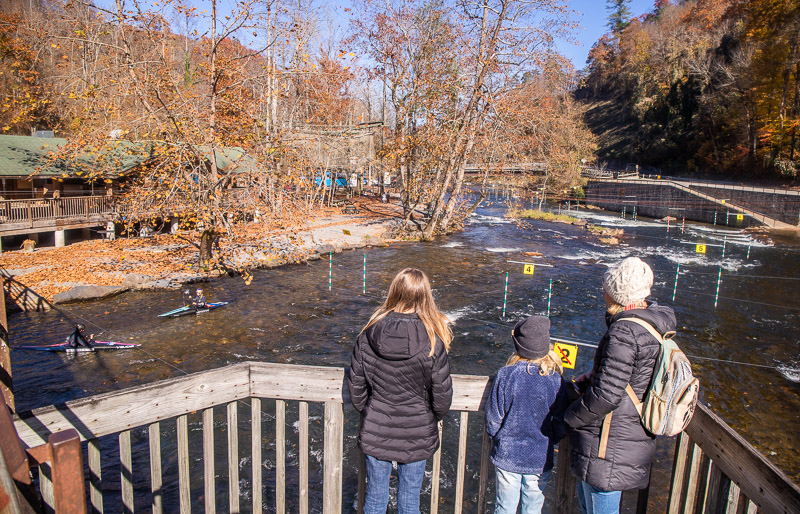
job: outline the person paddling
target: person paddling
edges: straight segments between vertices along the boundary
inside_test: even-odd
[[[85,334],[85,326],[82,324],[77,324],[73,332],[67,339],[67,343],[69,347],[74,348],[82,347],[91,349],[94,341],[92,336],[87,337]]]
[[[196,311],[200,309],[204,309],[207,307],[206,300],[204,293],[202,288],[197,288],[194,296],[190,296],[189,290],[186,290],[184,294],[188,297],[186,302]]]

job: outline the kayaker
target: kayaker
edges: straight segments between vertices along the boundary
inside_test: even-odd
[[[191,305],[194,310],[196,310],[207,307],[206,303],[206,299],[203,292],[203,288],[197,288],[195,296],[191,297],[190,298]]]
[[[82,324],[77,324],[72,334],[67,338],[67,342],[68,346],[72,348],[83,347],[88,348],[92,348],[93,339],[90,335],[88,338],[85,334],[85,326]]]

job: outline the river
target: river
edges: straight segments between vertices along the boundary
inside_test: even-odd
[[[656,221],[621,219],[617,213],[581,210],[575,214],[599,225],[625,229],[622,246],[602,245],[582,227],[535,221],[515,223],[505,217],[503,197],[496,192],[470,219],[464,231],[426,243],[405,243],[332,255],[332,289],[328,288],[329,263],[325,260],[256,272],[249,287],[239,278],[221,279],[203,286],[210,301],[234,300],[227,307],[195,317],[160,319],[156,316],[181,304],[180,291],[136,291],[109,299],[63,306],[48,313],[21,313],[9,317],[11,346],[50,344],[64,339],[75,322],[84,322],[97,339],[140,342],[140,349],[72,355],[13,349],[12,360],[17,408],[25,410],[247,360],[335,366],[348,366],[354,339],[373,310],[379,305],[395,272],[407,266],[421,267],[430,277],[438,306],[455,322],[451,361],[453,373],[493,374],[511,354],[510,327],[523,316],[547,312],[549,284],[552,279],[550,310],[553,336],[588,344],[596,343],[605,329],[600,278],[609,264],[634,254],[652,265],[656,276],[652,298],[675,308],[679,326],[677,341],[690,358],[701,383],[701,400],[795,480],[800,480],[800,431],[796,430],[800,416],[800,355],[797,335],[800,330],[800,246],[794,241],[748,243],[739,230],[691,223],[683,229]],[[593,348],[580,346],[574,370],[566,370],[567,377],[585,372],[591,365]],[[671,464],[669,439],[659,440],[659,478]],[[443,464],[443,496],[452,495],[453,462]],[[457,421],[445,426],[445,452],[457,436]],[[345,449],[353,455],[354,422],[349,420]],[[164,506],[175,505],[177,493],[166,488]],[[523,264],[508,261],[535,262],[534,275],[523,274]],[[505,274],[509,272],[506,314],[503,318]],[[353,481],[346,477],[345,498],[353,497]],[[696,253],[698,242],[707,245],[705,254]],[[364,261],[366,265],[366,294],[362,293]],[[717,306],[715,299],[720,268],[722,272]],[[147,475],[136,483],[147,491]],[[142,494],[136,505],[147,506],[147,498]],[[523,252],[540,252],[542,257],[526,256]],[[675,291],[676,266],[681,270]],[[242,459],[243,477],[249,463]],[[265,456],[265,468],[275,465]],[[478,442],[469,451],[478,454]],[[265,485],[265,502],[271,496]]]

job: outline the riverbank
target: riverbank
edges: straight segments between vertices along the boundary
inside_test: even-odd
[[[205,270],[198,268],[199,232],[183,231],[173,234],[156,234],[149,237],[87,240],[62,247],[43,247],[30,252],[19,250],[0,254],[0,266],[17,287],[50,303],[60,303],[106,297],[129,290],[169,288],[181,288],[184,284],[207,281],[220,276],[252,269],[267,268],[317,259],[324,254],[371,246],[384,246],[392,242],[392,232],[402,213],[397,204],[384,204],[359,197],[356,201],[357,214],[342,214],[338,208],[323,208],[301,225],[278,230],[265,230],[264,224],[252,222],[234,242],[222,236],[215,251],[221,258],[221,266]]]

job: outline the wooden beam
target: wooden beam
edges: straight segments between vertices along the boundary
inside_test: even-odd
[[[341,514],[342,500],[342,478],[343,438],[344,420],[342,404],[334,401],[325,402],[324,421],[323,504],[323,514]]]
[[[249,364],[243,363],[199,373],[68,402],[62,405],[46,407],[15,415],[15,426],[20,437],[28,446],[35,446],[43,443],[49,434],[70,428],[77,430],[83,440],[100,437],[222,404],[249,396]]]
[[[13,393],[12,372],[8,332],[7,313],[5,299],[5,286],[6,278],[2,277],[2,298],[0,298],[0,389],[7,405],[13,413],[15,410],[15,401]]]
[[[273,398],[285,400],[296,400],[310,402],[322,402],[333,401],[341,403],[349,403],[349,396],[345,384],[345,368],[340,368],[305,366],[289,366],[277,364],[261,363],[250,363],[250,387],[252,396]]]
[[[743,494],[756,502],[761,511],[773,513],[800,513],[800,488],[779,469],[721,419],[702,404],[698,403],[694,416],[686,431],[692,440],[703,448],[703,452],[719,466],[720,470],[739,486]]]

